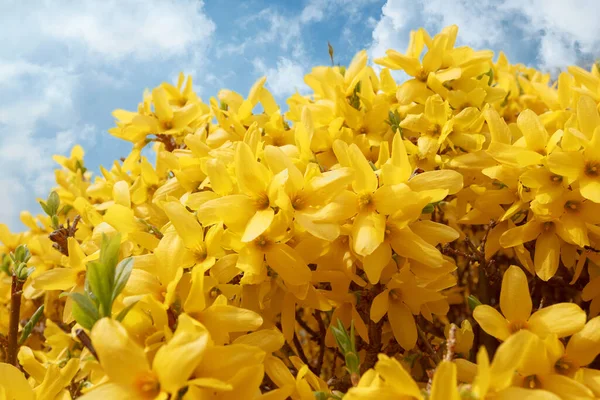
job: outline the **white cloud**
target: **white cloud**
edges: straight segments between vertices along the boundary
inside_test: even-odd
[[[267,86],[271,91],[275,97],[284,98],[298,91],[302,94],[307,93],[308,88],[304,83],[305,70],[300,64],[285,57],[280,57],[277,62],[274,68],[267,67],[262,59],[256,58],[252,61],[256,70],[262,75],[267,75]]]
[[[433,35],[444,26],[456,23],[459,27],[459,42],[479,48],[491,48],[496,51],[504,50],[512,61],[521,61],[525,59],[536,62],[542,68],[551,70],[575,63],[583,59],[600,56],[600,26],[597,22],[600,18],[600,4],[595,0],[581,0],[570,2],[554,0],[511,0],[502,4],[492,0],[473,2],[462,0],[455,1],[437,0],[388,0],[382,9],[382,15],[373,32],[373,42],[369,52],[375,57],[381,57],[389,47],[404,52],[408,44],[409,31],[424,25]]]
[[[168,1],[155,0],[59,1],[42,0],[33,7],[28,3],[15,0],[4,0],[0,6],[0,37],[5,38],[0,49],[0,170],[2,175],[0,185],[8,191],[8,195],[0,196],[0,221],[8,223],[12,229],[21,229],[18,216],[20,209],[39,209],[35,203],[35,196],[45,197],[53,185],[55,164],[51,155],[68,153],[75,143],[94,146],[99,129],[90,121],[83,121],[83,111],[98,100],[86,94],[89,85],[94,89],[105,86],[121,87],[128,84],[128,77],[136,73],[135,66],[151,60],[158,62],[174,59],[189,60],[196,77],[215,28],[214,23],[203,13],[203,2],[192,0]]]
[[[35,7],[23,3],[30,11],[25,18],[38,24],[40,34],[49,39],[64,42],[70,48],[79,47],[90,54],[116,60],[131,56],[143,59],[176,55],[184,53],[193,45],[202,45],[215,29],[214,23],[203,14],[201,1],[158,1],[136,0],[120,1],[116,0],[98,1],[87,0],[78,2],[64,1],[46,1]]]

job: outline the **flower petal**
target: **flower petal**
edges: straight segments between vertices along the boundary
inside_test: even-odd
[[[522,269],[514,265],[508,268],[503,277],[500,298],[500,307],[504,315],[508,321],[520,321],[524,322],[528,320],[532,309],[532,301],[529,292],[527,278]]]
[[[549,334],[554,333],[560,338],[572,335],[584,328],[586,320],[586,314],[578,305],[571,303],[559,303],[541,309],[532,314],[528,322],[529,329],[540,336],[544,337]]]
[[[406,350],[414,349],[417,339],[417,330],[414,318],[412,314],[406,305],[400,301],[389,301],[388,319],[397,342]]]
[[[538,238],[536,242],[534,257],[534,263],[537,275],[543,280],[546,281],[553,277],[557,270],[559,265],[560,251],[560,242],[558,236],[552,232],[543,232]]]
[[[508,326],[508,322],[497,310],[490,306],[486,305],[480,305],[475,308],[473,312],[473,317],[479,324],[484,331],[502,341],[506,340],[511,335]]]

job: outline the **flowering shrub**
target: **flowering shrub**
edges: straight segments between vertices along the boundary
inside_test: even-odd
[[[164,83],[146,93],[135,111],[115,110],[116,126],[108,132],[133,144],[131,152],[95,177],[85,167],[83,150],[77,145],[68,157],[57,156],[56,188],[41,205],[45,215],[20,214],[29,231],[15,235],[1,224],[0,321],[0,399],[346,399],[590,399],[600,396],[600,372],[596,369],[600,343],[600,70],[570,67],[555,80],[535,69],[509,64],[502,52],[494,63],[493,52],[455,46],[458,27],[450,25],[432,38],[424,29],[412,32],[407,53],[390,50],[371,67],[363,50],[347,66],[317,66],[304,78],[312,94],[290,96],[284,113],[260,78],[246,97],[225,89],[205,104],[193,91],[192,79],[181,75],[176,86]],[[403,71],[409,78],[398,84],[391,71]],[[144,149],[152,144],[157,159],[149,160]]]

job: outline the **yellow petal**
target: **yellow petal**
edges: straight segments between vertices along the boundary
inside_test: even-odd
[[[300,285],[310,281],[311,276],[311,272],[307,265],[298,252],[286,244],[277,244],[271,246],[265,254],[267,263],[275,271],[287,282],[296,285]]]
[[[229,305],[217,305],[213,304],[201,313],[199,320],[209,328],[210,332],[220,330],[226,332],[246,332],[255,330],[261,326],[263,322],[262,317],[253,311]]]
[[[600,352],[600,317],[596,317],[589,320],[582,330],[576,333],[570,338],[566,348],[566,354],[568,358],[576,362],[578,366],[584,366],[590,364]]]
[[[391,239],[391,245],[396,253],[402,256],[413,259],[430,267],[435,268],[442,266],[443,262],[443,257],[437,248],[428,243],[408,228],[405,228],[394,233]]]
[[[192,318],[185,314],[181,314],[178,319],[178,323],[177,328],[172,338],[157,351],[153,363],[153,369],[159,377],[161,389],[169,392],[174,393],[187,384],[186,382],[196,367],[200,362],[210,340],[210,334],[204,327],[196,323]]]
[[[80,272],[86,274],[84,269],[79,270],[71,268],[56,268],[41,273],[41,274],[34,278],[32,284],[34,288],[42,290],[59,290],[66,291],[76,286],[78,274]]]
[[[427,220],[422,220],[411,224],[411,230],[415,233],[420,236],[430,244],[434,246],[447,243],[458,239],[460,235],[455,229],[447,225]]]
[[[360,212],[355,218],[352,230],[353,249],[357,254],[365,256],[370,254],[384,241],[385,227],[386,219],[384,215],[374,212],[367,212]]]
[[[293,376],[290,372],[288,367],[284,364],[282,360],[276,357],[272,356],[268,356],[265,360],[264,364],[265,366],[265,370],[270,379],[280,388],[286,386],[290,385],[295,387],[295,380]]]
[[[406,350],[411,350],[415,346],[417,339],[417,330],[413,315],[405,304],[399,301],[389,301],[388,319],[392,328],[396,341]]]
[[[4,395],[6,400],[18,399],[29,400],[35,400],[34,392],[22,372],[12,365],[4,363],[0,363],[0,388],[4,389]]]
[[[354,177],[353,188],[355,192],[359,194],[364,193],[374,193],[378,186],[377,177],[363,154],[356,144],[352,144],[348,149],[348,153],[354,172]]]
[[[178,201],[164,203],[164,210],[179,235],[183,240],[187,248],[193,251],[202,249],[204,246],[204,236],[202,227],[195,216],[186,210],[184,206]]]
[[[398,395],[411,396],[418,399],[422,398],[419,388],[411,376],[396,359],[388,357],[384,354],[379,354],[375,369],[385,380],[387,384],[394,388],[397,397]]]
[[[598,177],[594,177],[582,176],[580,180],[580,191],[582,196],[596,203],[600,203],[600,180]]]
[[[261,210],[256,211],[256,212],[248,222],[246,228],[242,237],[242,242],[249,242],[255,239],[266,231],[269,227],[275,216],[274,211],[270,206],[268,208]]]
[[[524,136],[528,149],[538,152],[543,153],[545,152],[545,148],[548,141],[548,135],[542,123],[537,115],[533,111],[526,109],[520,113],[517,119],[517,124]]]
[[[586,314],[578,305],[571,303],[559,303],[541,309],[532,314],[528,322],[529,329],[540,336],[544,337],[552,332],[560,338],[572,335],[580,330],[584,327],[586,320]]]
[[[433,188],[438,189],[447,189],[449,194],[455,194],[463,188],[463,175],[453,170],[437,170],[435,171],[428,171],[415,176],[407,183],[413,191],[426,191]]]
[[[510,387],[497,393],[494,397],[494,399],[499,400],[512,400],[516,399],[523,400],[560,400],[561,398],[553,393],[545,390],[533,390],[524,388],[516,387]]]
[[[446,361],[444,360],[438,365],[433,378],[430,400],[460,400],[460,395],[457,388],[457,376],[456,365],[451,361]]]
[[[475,308],[473,312],[473,317],[479,324],[484,331],[502,341],[507,339],[510,335],[508,325],[508,321],[495,309],[487,305],[480,305]]]
[[[549,170],[558,175],[566,177],[572,180],[577,179],[584,170],[584,162],[583,155],[579,152],[571,152],[555,151],[547,157],[547,163]]]
[[[113,400],[127,400],[136,399],[137,395],[133,390],[129,390],[125,387],[114,383],[106,383],[94,387],[92,390],[86,393],[82,396],[77,399],[84,400],[105,400],[109,399]]]
[[[498,390],[508,387],[512,382],[515,372],[520,366],[532,343],[536,338],[534,334],[526,330],[521,330],[507,338],[498,348],[495,354],[491,367],[491,376],[492,382],[490,386]],[[480,308],[485,306],[478,306],[475,311]]]
[[[376,296],[373,300],[371,304],[370,312],[370,316],[371,320],[377,323],[387,314],[389,307],[389,290],[385,290]]]
[[[546,281],[553,277],[559,265],[560,251],[560,242],[558,236],[552,232],[543,232],[538,238],[536,242],[534,258],[534,263],[537,275],[543,280]]]
[[[109,318],[104,318],[96,322],[91,332],[91,338],[99,358],[101,365],[111,381],[131,388],[140,376],[145,376],[151,373],[148,362],[143,350],[129,335],[126,329],[118,322]]]
[[[529,293],[529,289],[526,274],[517,266],[513,265],[508,268],[503,277],[500,298],[500,307],[504,315],[508,321],[520,321],[524,322],[528,320],[532,309],[532,301]]]
[[[169,105],[167,93],[163,87],[158,87],[152,90],[152,98],[154,105],[155,109],[155,113],[159,120],[163,122],[171,121],[173,118],[173,111]]]
[[[131,201],[129,189],[129,186],[126,181],[119,181],[114,184],[113,189],[113,198],[116,203],[128,208],[132,207],[131,206]]]
[[[559,398],[566,399],[592,399],[595,397],[590,389],[589,389],[581,383],[574,380],[566,376],[560,375],[556,375],[544,376],[540,379],[542,387],[558,396]]]
[[[363,263],[363,268],[371,284],[375,284],[379,282],[380,277],[383,270],[389,263],[392,258],[392,252],[391,248],[389,244],[384,242],[378,246],[376,250],[369,255],[365,256]]]
[[[280,349],[284,343],[284,339],[282,333],[275,328],[271,329],[265,329],[247,334],[239,337],[234,340],[233,344],[244,344],[257,347],[268,353],[272,353]]]
[[[539,222],[531,221],[524,224],[514,228],[508,230],[501,235],[500,239],[500,243],[504,248],[513,247],[528,242],[532,240],[536,239],[541,232],[541,226]]]

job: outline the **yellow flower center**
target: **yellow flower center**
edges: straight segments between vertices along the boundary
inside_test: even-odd
[[[598,177],[600,174],[600,163],[598,162],[592,161],[587,163],[586,162],[584,169],[584,173],[589,177]]]
[[[539,379],[538,379],[536,375],[532,375],[525,377],[525,378],[523,382],[523,387],[529,389],[537,389],[541,388],[541,383]]]
[[[578,201],[568,200],[564,205],[564,209],[568,212],[578,212],[580,209],[581,203]]]
[[[257,210],[262,210],[267,209],[270,205],[269,196],[265,193],[261,193],[255,200],[255,205]]]
[[[402,293],[400,289],[399,288],[395,288],[395,289],[390,290],[389,294],[391,298],[392,299],[398,301],[402,300]]]
[[[198,248],[193,250],[194,258],[194,259],[196,263],[200,263],[204,261],[207,257],[207,252],[206,248],[202,245],[201,244]]]
[[[424,82],[426,82],[428,77],[428,72],[427,72],[421,68],[420,70],[415,77],[418,80]]]
[[[149,371],[143,373],[136,377],[134,381],[134,387],[139,396],[145,399],[152,399],[156,397],[160,392],[160,383],[157,376],[153,372]]]
[[[541,227],[544,232],[550,232],[552,231],[554,227],[554,224],[555,223],[547,221],[549,222],[544,222]]]
[[[526,330],[528,329],[528,325],[526,321],[510,321],[508,327],[511,334],[513,334],[521,330]]]
[[[563,177],[558,175],[554,175],[554,174],[550,176],[550,178],[551,182],[556,183],[562,183],[563,179]]]
[[[555,369],[556,373],[563,375],[571,376],[575,373],[578,368],[573,362],[564,357],[561,357],[555,364]]]
[[[77,273],[75,281],[77,286],[82,286],[85,284],[86,272],[87,271],[83,270]]]
[[[266,237],[262,235],[258,236],[253,242],[255,246],[259,248],[262,251],[266,251],[267,248],[271,245],[271,241]]]
[[[428,128],[427,133],[432,136],[436,136],[440,134],[442,129],[441,130],[441,126],[438,124],[433,124]]]
[[[368,210],[373,210],[375,206],[373,197],[371,193],[367,193],[359,196],[358,200],[359,208],[361,211]]]
[[[305,200],[300,194],[293,196],[291,199],[291,204],[293,209],[298,211],[303,209],[304,207],[305,209],[305,203],[304,205]]]
[[[172,121],[164,121],[162,125],[163,125],[164,130],[169,130],[173,128],[173,124]]]

